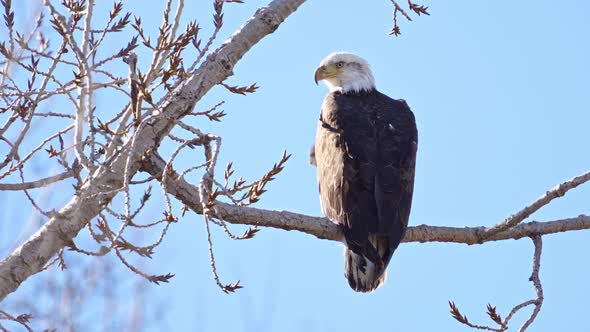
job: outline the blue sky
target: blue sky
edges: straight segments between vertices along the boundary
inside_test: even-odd
[[[374,71],[378,89],[392,97],[406,99],[416,116],[420,136],[414,202],[410,223],[453,226],[490,226],[517,211],[557,184],[589,169],[590,156],[587,152],[589,114],[590,52],[588,42],[590,2],[570,1],[565,8],[548,1],[429,2],[431,16],[415,17],[413,23],[400,19],[402,37],[390,37],[392,4],[385,0],[365,2],[326,0],[307,2],[273,34],[254,47],[236,67],[228,84],[259,84],[259,91],[248,97],[232,95],[216,87],[196,107],[203,110],[224,99],[227,116],[219,125],[196,121],[191,123],[224,137],[220,165],[232,160],[239,174],[250,180],[264,173],[286,150],[293,154],[284,172],[271,184],[257,207],[320,215],[315,170],[308,163],[308,151],[314,139],[319,108],[327,89],[313,83],[313,73],[320,60],[333,51],[348,50],[367,58]],[[217,331],[353,331],[364,330],[407,331],[468,331],[449,316],[447,301],[453,300],[473,321],[487,323],[485,305],[492,302],[503,316],[515,305],[535,296],[529,279],[533,248],[529,239],[504,241],[475,246],[435,243],[401,245],[391,261],[387,283],[373,294],[352,293],[343,277],[342,245],[300,233],[263,228],[252,241],[231,241],[219,230],[213,231],[219,273],[225,283],[240,279],[245,288],[232,295],[223,294],[215,285],[210,271],[204,227],[201,216],[191,215],[174,226],[153,260],[145,263],[146,271],[176,274],[169,284],[148,286],[152,297],[145,302],[147,307],[165,302],[164,320],[174,330]],[[589,324],[585,318],[589,269],[584,258],[590,247],[587,231],[545,236],[541,275],[545,293],[544,308],[530,331],[587,331]],[[574,190],[533,216],[533,220],[550,220],[590,213],[590,185]],[[264,1],[247,1],[241,5],[228,3],[220,43],[244,22]],[[192,2],[185,7],[186,19],[199,19],[209,32],[211,3]],[[149,27],[160,24],[153,8],[140,8]],[[9,203],[26,204],[23,195],[9,195]],[[524,311],[512,321],[515,330],[530,311]],[[10,212],[10,218],[27,218],[29,211]],[[175,168],[190,167],[195,159],[185,158]],[[159,216],[163,207],[151,206],[153,214]],[[110,100],[97,100],[106,108]],[[123,278],[137,278],[129,271]],[[129,9],[140,2],[128,1]]]

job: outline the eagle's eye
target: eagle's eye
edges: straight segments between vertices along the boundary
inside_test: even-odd
[[[340,61],[341,62],[337,62],[336,65],[337,68],[342,68],[344,64],[344,62]]]

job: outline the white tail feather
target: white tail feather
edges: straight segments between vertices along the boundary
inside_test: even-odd
[[[386,272],[383,266],[380,268],[368,259],[360,255],[358,255],[347,248],[345,248],[345,276],[348,280],[350,287],[359,292],[370,292],[376,289],[383,284],[386,278]]]

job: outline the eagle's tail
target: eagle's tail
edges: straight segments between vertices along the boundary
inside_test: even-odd
[[[369,242],[381,259],[372,260],[365,256],[358,254],[345,247],[345,274],[350,286],[354,291],[361,292],[370,292],[381,286],[385,281],[387,272],[386,271],[387,264],[391,255],[390,253],[389,242],[386,237],[370,236]]]

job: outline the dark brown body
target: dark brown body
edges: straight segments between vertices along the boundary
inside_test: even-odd
[[[356,291],[372,291],[384,282],[386,267],[404,235],[408,222],[412,200],[417,144],[418,139],[414,116],[405,101],[395,100],[375,90],[367,92],[349,93],[333,92],[327,95],[323,104],[314,149],[317,168],[321,203],[324,215],[343,227],[347,249],[345,253],[345,274],[351,287]]]

